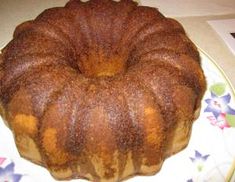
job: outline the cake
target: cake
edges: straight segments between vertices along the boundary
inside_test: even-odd
[[[16,145],[21,156],[35,163],[46,167],[55,178],[61,180],[79,178],[99,182],[117,182],[138,175],[152,175],[159,171],[165,159],[186,147],[189,141],[193,122],[198,116],[201,100],[206,88],[205,78],[200,65],[200,58],[198,50],[186,34],[182,26],[175,19],[167,18],[154,8],[141,6],[130,0],[122,0],[118,2],[110,0],[91,0],[87,2],[82,2],[78,0],[71,0],[63,7],[55,7],[44,11],[34,20],[25,22],[16,27],[13,38],[2,51],[0,58],[0,96],[1,114],[5,122],[14,134]]]

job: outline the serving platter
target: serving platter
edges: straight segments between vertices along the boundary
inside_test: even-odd
[[[161,182],[169,182],[173,181],[182,182],[218,182],[231,181],[235,180],[232,176],[234,172],[233,165],[235,158],[235,147],[234,143],[235,139],[235,92],[230,82],[222,71],[211,58],[202,51],[200,51],[203,69],[207,80],[207,90],[202,102],[202,107],[200,116],[195,122],[193,126],[192,135],[188,147],[181,152],[167,159],[164,164],[160,172],[154,176],[146,177],[137,177],[127,180],[127,182],[152,182],[156,181]],[[1,118],[0,121],[0,182],[55,182],[46,169],[40,166],[34,164],[20,157],[17,151],[11,131],[5,125]],[[72,180],[72,182],[82,182],[86,180]]]

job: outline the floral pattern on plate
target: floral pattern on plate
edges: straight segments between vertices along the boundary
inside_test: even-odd
[[[8,158],[0,157],[0,182],[20,182],[20,179],[21,181],[23,175],[21,174],[16,173],[15,170],[15,163],[12,161],[9,162],[7,159]]]
[[[226,93],[225,95],[226,90],[225,89],[226,85],[222,83],[219,83],[212,85],[210,88],[211,97],[204,100],[207,104],[207,106],[204,112],[210,112],[211,114],[212,115],[208,116],[207,117],[211,124],[218,127],[223,130],[224,128],[235,127],[235,109],[231,108],[230,104],[231,100],[231,95],[230,93]]]
[[[194,164],[199,172],[203,170],[204,165],[203,165],[207,160],[210,155],[209,154],[205,155],[203,155],[199,152],[196,150],[195,151],[195,155],[194,157],[190,157],[191,160]]]

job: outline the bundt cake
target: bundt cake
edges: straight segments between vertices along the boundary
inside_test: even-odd
[[[82,178],[97,182],[112,182],[121,181],[134,175],[151,175],[159,171],[165,158],[183,149],[188,143],[193,122],[197,117],[200,103],[206,87],[205,77],[200,65],[200,58],[197,49],[186,35],[184,29],[177,21],[165,17],[155,8],[141,6],[130,0],[122,0],[118,2],[110,0],[91,0],[85,3],[78,0],[71,0],[63,7],[57,7],[45,10],[34,20],[25,22],[16,28],[13,39],[2,51],[0,65],[0,96],[1,114],[7,125],[13,132],[17,146],[21,156],[46,167],[56,179],[65,179]]]

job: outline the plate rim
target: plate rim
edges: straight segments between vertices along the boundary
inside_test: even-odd
[[[200,54],[204,54],[211,62],[219,71],[226,81],[228,85],[232,92],[233,97],[235,100],[235,87],[234,89],[233,85],[223,69],[221,67],[212,57],[201,48],[197,46],[198,49]]]

